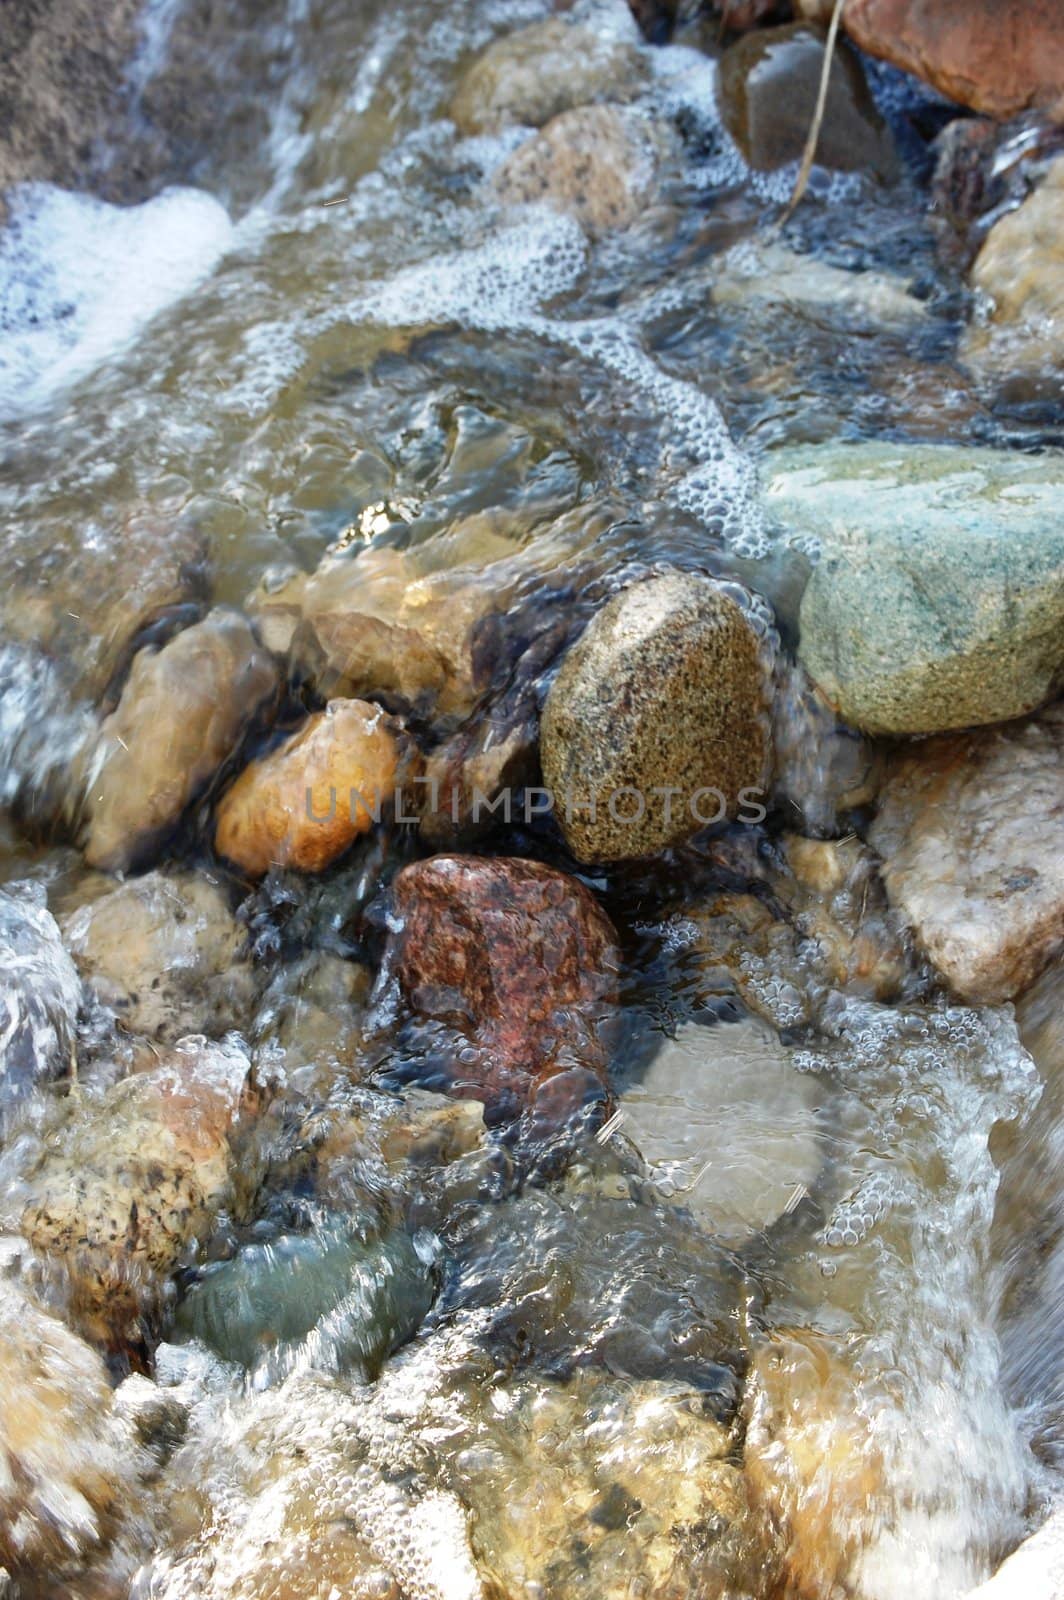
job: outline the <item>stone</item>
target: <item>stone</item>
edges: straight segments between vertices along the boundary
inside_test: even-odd
[[[125,1078],[92,1101],[79,1100],[67,1124],[45,1145],[35,1166],[28,1172],[20,1228],[35,1250],[60,1273],[75,1325],[88,1339],[140,1367],[149,1350],[167,1280],[208,1236],[220,1207],[235,1204],[236,1190],[230,1173],[230,1132],[241,1109],[250,1108],[249,1060],[241,1046],[191,1038],[171,1049],[151,1071]]]
[[[758,170],[772,170],[801,160],[813,118],[819,91],[825,45],[823,31],[803,22],[747,34],[725,51],[719,62],[718,94],[723,123],[750,166]],[[871,96],[857,55],[842,41],[836,44],[816,156],[817,163],[830,169],[870,173],[883,182],[897,177],[898,163],[892,140]]]
[[[996,364],[1009,373],[1018,365],[1058,371],[1064,360],[1060,330],[1064,317],[1064,157],[1051,163],[1041,184],[1017,208],[1000,217],[989,232],[971,269],[971,283],[985,300],[987,315],[972,325],[964,341],[963,352],[971,362]]]
[[[272,658],[258,643],[248,621],[237,611],[217,607],[201,622],[185,630],[158,651],[143,649],[135,658],[119,704],[102,725],[88,795],[89,822],[85,855],[89,865],[121,872],[144,862],[233,751],[251,720],[279,689],[277,669]]]
[[[843,13],[846,31],[860,48],[924,79],[935,89],[972,109],[1003,120],[1035,106],[1064,116],[1064,17],[1056,0],[967,0],[961,8],[934,0],[847,0]]]
[[[487,710],[483,716],[473,719],[427,756],[424,769],[425,805],[419,824],[419,834],[429,848],[438,850],[462,844],[490,830],[502,813],[495,808],[502,794],[514,795],[538,776],[539,719],[532,695],[525,694]]]
[[[76,1061],[77,1020],[82,991],[76,970],[62,942],[58,925],[46,907],[44,891],[37,885],[22,882],[0,890],[0,965],[3,975],[2,1022],[0,1026],[0,1135],[6,1132],[19,1107],[35,1088],[67,1073]]]
[[[756,1019],[707,1027],[696,1022],[681,1024],[618,1099],[622,1130],[641,1153],[660,1192],[689,1208],[715,1238],[735,1246],[770,1227],[786,1211],[796,1195],[813,1189],[826,1157],[823,1085],[811,1075],[799,1073],[774,1031]]]
[[[711,294],[715,304],[743,309],[776,306],[814,313],[827,313],[873,327],[916,325],[928,317],[925,304],[909,293],[902,278],[873,270],[858,272],[844,270],[816,258],[813,254],[799,254],[778,243],[761,244],[749,238],[721,255]]]
[[[497,169],[492,179],[496,196],[504,206],[545,203],[575,218],[593,238],[632,224],[653,200],[659,163],[664,149],[663,136],[655,124],[631,109],[600,105],[580,107],[553,118],[542,130],[517,148]]]
[[[562,112],[594,102],[630,99],[647,77],[642,58],[635,48],[606,38],[592,30],[557,16],[499,38],[467,70],[451,105],[451,115],[462,133],[469,134],[491,131],[506,123],[540,127]]]
[[[883,859],[883,878],[890,900],[911,924],[929,959],[957,996],[974,1004],[993,1005],[1009,1000],[1031,984],[1064,943],[1064,709],[1058,706],[1028,724],[930,741],[900,755],[884,788],[869,840]]]
[[[443,1087],[456,1097],[483,1100],[493,1121],[513,1116],[549,1092],[579,1103],[588,1095],[603,1100],[608,1056],[606,1031],[614,1018],[619,958],[611,923],[587,889],[561,872],[530,860],[442,855],[405,867],[393,881],[388,919],[389,935],[373,999],[389,1040],[398,1015],[400,1059],[415,1063],[426,1087]]]
[[[856,728],[875,734],[933,733],[1023,716],[1049,698],[1064,677],[1064,533],[1056,510],[1064,478],[1064,457],[1049,453],[1038,457],[985,449],[874,443],[801,447],[772,456],[764,470],[765,509],[819,554],[800,606],[800,660],[837,713]]]
[[[82,1563],[104,1545],[137,1489],[138,1454],[115,1412],[110,1382],[102,1357],[54,1316],[45,1312],[12,1278],[0,1278],[0,1562],[14,1578],[31,1586],[24,1593],[36,1593],[38,1581],[46,1571],[57,1584],[67,1571],[83,1570]]]
[[[217,882],[200,873],[153,871],[108,891],[65,915],[62,922],[64,939],[89,987],[103,1004],[113,1009],[122,1027],[169,1043],[189,1033],[217,1036],[245,1026],[254,1001],[255,978],[246,954],[246,932],[233,917],[226,894]]]
[[[840,820],[856,809],[867,806],[875,799],[882,777],[883,757],[878,745],[840,721],[799,664],[780,664],[773,708],[773,739],[775,755],[774,793],[778,801],[790,806],[803,829],[812,836],[845,831]]]
[[[674,572],[633,584],[604,606],[566,656],[545,702],[539,747],[544,778],[568,846],[581,862],[646,857],[690,837],[706,824],[736,815],[742,805],[763,799],[769,753],[767,646],[744,607],[742,591],[726,588],[697,573]]]
[[[332,700],[323,711],[315,713],[283,744],[244,769],[218,803],[214,844],[219,853],[244,872],[257,877],[276,867],[318,873],[344,853],[359,835],[369,830],[393,799],[400,776],[401,749],[392,724],[380,707],[358,700]]]

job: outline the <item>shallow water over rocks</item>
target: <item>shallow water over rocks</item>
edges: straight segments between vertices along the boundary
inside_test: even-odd
[[[621,1],[349,4],[323,0],[202,8],[151,4],[129,73],[140,171],[176,184],[127,209],[41,186],[14,192],[0,255],[0,1431],[0,1559],[24,1600],[654,1598],[940,1600],[978,1586],[1043,1516],[1064,1460],[1060,1336],[1060,897],[1051,846],[1058,811],[1059,568],[1043,515],[1064,439],[1059,402],[991,361],[973,367],[969,287],[937,247],[926,190],[939,105],[870,64],[868,123],[891,156],[874,179],[815,168],[809,198],[780,230],[795,163],[747,165],[719,109],[717,64],[697,28],[650,49]],[[544,801],[555,755],[538,741],[543,709],[582,773],[627,788],[685,773],[750,779],[764,804],[623,845],[624,819],[568,828]],[[906,714],[888,723],[855,711],[845,627],[887,616],[907,554],[881,551],[890,516],[948,523],[953,495],[973,522],[940,540],[953,617],[909,578],[920,658],[887,627],[871,664]],[[622,638],[612,659],[595,638],[647,594],[696,593],[727,613],[744,666],[729,677],[688,642],[653,674]],[[816,631],[809,619],[858,514],[867,566]],[[803,502],[812,462],[872,461],[876,493],[847,481]],[[1004,727],[909,743],[879,738],[1024,715]],[[966,453],[1001,494],[986,516],[958,460]],[[1045,563],[1000,560],[1017,528]],[[941,464],[950,490],[923,498]]]

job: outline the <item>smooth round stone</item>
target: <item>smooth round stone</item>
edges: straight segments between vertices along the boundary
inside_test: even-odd
[[[817,1078],[798,1072],[772,1029],[751,1018],[736,1024],[704,1025],[690,1022],[664,1043],[643,1074],[620,1098],[623,1131],[639,1149],[661,1191],[687,1205],[719,1238],[733,1242],[768,1227],[815,1184],[824,1159],[823,1086]]]

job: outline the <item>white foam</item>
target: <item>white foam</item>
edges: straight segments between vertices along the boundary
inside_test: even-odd
[[[135,342],[153,317],[178,300],[209,275],[232,241],[233,228],[225,209],[206,192],[172,188],[138,207],[122,208],[44,184],[30,184],[11,190],[12,218],[0,239],[0,419],[7,420],[39,411],[69,385],[118,357]]]

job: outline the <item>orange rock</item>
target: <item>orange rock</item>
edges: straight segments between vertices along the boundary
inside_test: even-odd
[[[360,834],[367,832],[395,791],[401,753],[392,725],[380,707],[358,700],[334,700],[322,711],[311,716],[297,732],[276,750],[246,768],[223,797],[217,813],[216,844],[219,853],[250,874],[261,875],[274,866],[319,872],[344,852]]]

